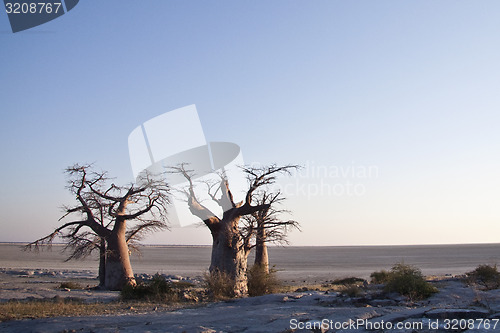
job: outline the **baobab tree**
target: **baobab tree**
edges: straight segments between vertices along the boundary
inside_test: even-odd
[[[98,252],[99,266],[98,275],[99,283],[99,287],[105,287],[106,257],[106,240],[91,230],[91,229],[80,231],[76,234],[73,232],[74,227],[61,230],[59,236],[66,244],[62,252],[71,252],[65,261],[76,260],[83,259],[91,255],[95,252]],[[160,221],[150,221],[137,224],[128,229],[126,235],[127,244],[130,249],[140,253],[138,243],[146,234],[167,228]],[[101,220],[98,221],[102,224]]]
[[[260,191],[255,196],[255,200],[258,205],[268,204],[269,207],[243,217],[242,230],[242,238],[243,236],[246,251],[249,253],[251,249],[255,248],[255,257],[254,264],[260,267],[265,273],[269,274],[269,259],[267,245],[269,243],[274,243],[282,245],[288,244],[287,234],[292,229],[296,229],[300,230],[298,221],[292,220],[283,220],[280,215],[290,213],[286,210],[279,208],[279,206],[285,199],[280,191],[272,192],[264,191]]]
[[[224,273],[232,280],[235,297],[247,295],[247,259],[248,253],[245,249],[245,245],[241,230],[240,218],[270,208],[270,203],[253,204],[255,194],[258,189],[275,183],[277,176],[281,174],[290,174],[291,170],[298,167],[293,165],[281,166],[274,165],[267,167],[247,167],[242,169],[248,180],[248,189],[245,194],[244,200],[240,202],[235,202],[227,178],[222,174],[217,186],[208,185],[208,193],[210,197],[222,210],[222,216],[218,216],[202,204],[195,192],[193,183],[194,175],[193,171],[186,169],[185,163],[175,167],[171,168],[172,172],[179,173],[184,176],[188,183],[185,193],[187,197],[188,206],[192,214],[200,218],[209,229],[212,236],[212,247],[211,262],[209,270],[212,273]]]
[[[93,170],[91,165],[80,165],[76,164],[66,169],[68,177],[68,189],[75,196],[77,204],[64,207],[65,214],[59,219],[75,218],[57,228],[50,234],[28,245],[29,248],[37,248],[44,245],[51,245],[56,237],[60,236],[69,241],[66,248],[74,250],[70,258],[78,258],[90,254],[94,249],[98,248],[100,252],[100,273],[104,278],[104,286],[111,290],[120,290],[125,284],[136,285],[134,274],[130,263],[128,242],[147,232],[166,228],[166,211],[169,201],[170,189],[164,180],[159,177],[146,174],[135,184],[120,186],[109,184],[109,179],[106,172],[97,172]],[[128,221],[135,222],[132,228],[127,228]]]

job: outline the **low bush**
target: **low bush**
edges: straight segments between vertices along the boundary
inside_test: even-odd
[[[390,277],[390,272],[389,272],[385,270],[383,270],[374,272],[370,275],[371,281],[371,283],[378,284],[383,284],[388,282]]]
[[[185,281],[178,281],[176,282],[171,282],[171,285],[173,289],[178,289],[180,290],[187,289],[195,287],[195,286],[193,283]]]
[[[466,273],[467,279],[469,283],[476,284],[482,286],[485,290],[498,289],[500,286],[500,273],[498,270],[496,265],[492,266],[488,265],[480,265],[473,271]]]
[[[235,283],[233,278],[228,274],[224,272],[216,271],[211,272],[205,272],[203,275],[203,286],[208,292],[210,297],[216,300],[221,300],[235,297],[234,288]]]
[[[411,300],[419,300],[427,298],[438,291],[434,286],[427,282],[419,269],[413,266],[402,263],[399,263],[393,266],[389,274],[385,288],[386,292],[396,292],[407,297]]]
[[[348,284],[343,287],[341,291],[342,294],[351,297],[355,297],[359,296],[363,294],[363,290],[358,286],[355,284]]]
[[[249,296],[259,296],[276,292],[279,288],[281,284],[276,275],[276,269],[270,269],[268,273],[263,265],[254,265],[247,270],[248,278],[248,290]]]
[[[337,279],[331,282],[332,285],[350,285],[362,283],[366,280],[363,279],[354,277],[349,277],[347,278]]]
[[[136,286],[127,285],[122,289],[121,294],[122,299],[127,300],[138,299],[150,301],[158,301],[162,302],[169,301],[174,301],[176,298],[176,293],[173,288],[171,282],[167,281],[165,277],[161,275],[157,274],[149,281],[140,281]]]

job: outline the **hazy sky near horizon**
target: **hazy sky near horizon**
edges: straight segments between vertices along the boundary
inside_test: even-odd
[[[490,243],[500,241],[500,52],[500,2],[496,1],[218,1],[81,1],[72,11],[46,24],[13,35],[5,12],[0,13],[0,111],[2,115],[0,193],[0,241],[30,241],[45,235],[58,225],[62,205],[73,201],[65,189],[64,168],[72,164],[94,162],[123,183],[133,181],[126,140],[131,131],[145,121],[170,110],[196,103],[206,140],[238,143],[246,163],[293,163],[305,166],[299,173],[280,182],[288,196],[285,206],[301,224],[303,231],[290,234],[292,245],[355,245],[457,243]],[[160,244],[210,244],[209,230],[202,228],[177,228],[150,236],[145,242]]]

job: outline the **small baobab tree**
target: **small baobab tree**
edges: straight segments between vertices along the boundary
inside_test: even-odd
[[[218,184],[210,184],[207,188],[209,196],[222,210],[222,216],[217,216],[198,199],[193,181],[195,175],[192,170],[186,169],[186,164],[171,168],[172,172],[182,174],[189,183],[185,191],[189,208],[192,214],[200,218],[209,229],[212,236],[212,247],[211,262],[209,270],[212,273],[224,273],[232,280],[235,297],[247,295],[247,277],[246,273],[248,252],[246,251],[239,218],[269,209],[270,203],[255,203],[254,196],[257,190],[275,183],[278,175],[283,174],[289,174],[296,166],[289,165],[285,166],[272,165],[267,167],[247,167],[241,168],[248,178],[248,187],[243,201],[235,202],[227,179],[222,173]]]
[[[130,261],[129,242],[139,238],[147,232],[166,228],[166,211],[169,201],[170,189],[163,179],[146,174],[137,183],[126,186],[118,186],[113,183],[109,184],[109,179],[106,172],[97,172],[93,170],[91,165],[80,165],[76,164],[66,169],[69,191],[75,196],[77,203],[72,206],[63,207],[65,212],[60,220],[74,218],[56,229],[50,234],[27,245],[27,247],[37,249],[41,246],[50,246],[56,237],[60,236],[67,241],[66,249],[73,251],[68,259],[77,259],[88,255],[93,251],[99,248],[100,256],[100,278],[108,290],[119,290],[126,284],[136,285]],[[131,227],[127,225],[129,221],[135,223]]]
[[[273,192],[263,191],[259,191],[255,196],[255,202],[259,205],[263,205],[267,204],[268,208],[260,210],[248,215],[244,216],[242,220],[242,236],[244,240],[245,248],[247,252],[254,248],[255,250],[255,259],[254,264],[260,267],[265,273],[269,274],[269,258],[267,244],[272,243],[283,245],[288,244],[287,234],[290,230],[295,229],[300,230],[298,221],[292,220],[281,219],[281,215],[289,213],[289,211],[279,208],[280,205],[285,199],[280,191]]]

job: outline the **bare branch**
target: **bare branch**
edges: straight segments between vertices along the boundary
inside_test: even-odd
[[[249,215],[243,216],[241,228],[244,234],[243,238],[252,240],[246,244],[248,250],[256,246],[258,242],[265,243],[269,242],[282,245],[288,244],[287,235],[290,230],[295,229],[300,230],[298,222],[293,220],[284,220],[279,216],[284,213],[288,213],[288,211],[281,209],[277,209],[278,205],[282,203],[284,199],[279,191],[273,192],[259,191],[255,196],[254,200],[260,205],[269,204],[268,208],[253,213]]]
[[[29,251],[33,250],[37,251],[43,246],[47,246],[48,249],[50,249],[54,239],[59,235],[61,235],[62,230],[71,226],[84,224],[87,222],[85,221],[74,221],[72,222],[66,223],[63,225],[55,229],[53,232],[48,235],[28,244],[24,247],[24,250],[28,250]]]
[[[193,181],[194,173],[192,170],[186,170],[186,164],[181,164],[177,166],[169,168],[171,173],[177,173],[182,175],[188,182],[188,205],[191,213],[201,219],[205,224],[212,231],[216,229],[221,220],[209,209],[200,203],[195,194]]]
[[[272,166],[259,168],[253,167],[243,167],[242,170],[247,174],[247,178],[249,182],[249,189],[246,194],[245,199],[245,204],[240,209],[240,216],[251,214],[257,211],[264,210],[269,208],[268,204],[263,204],[253,207],[251,205],[255,191],[263,186],[272,184],[276,182],[277,176],[281,174],[290,175],[292,170],[296,170],[300,167],[296,165],[290,165],[282,166],[270,165]]]
[[[140,240],[148,233],[149,233],[162,230],[167,228],[166,224],[160,221],[152,220],[154,221],[146,221],[140,224],[134,226],[131,230],[127,231],[126,238],[127,242],[129,242],[133,240]]]

